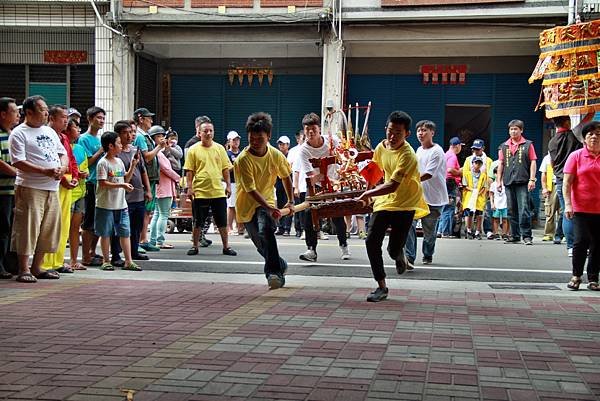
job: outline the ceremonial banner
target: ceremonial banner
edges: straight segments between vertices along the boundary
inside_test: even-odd
[[[546,118],[574,114],[584,114],[591,111],[600,111],[600,76],[598,59],[600,55],[600,20],[572,25],[556,27],[541,32],[539,41],[541,53],[537,64],[528,82],[530,83],[543,78],[540,100],[536,108],[545,107]]]

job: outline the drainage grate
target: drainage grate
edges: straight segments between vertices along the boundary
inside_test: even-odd
[[[487,284],[493,289],[512,289],[535,290],[561,290],[560,288],[554,285],[550,285],[520,284]]]

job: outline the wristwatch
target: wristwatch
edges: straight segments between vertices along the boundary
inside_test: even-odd
[[[538,180],[535,178],[531,179],[529,179],[529,181],[534,182],[535,182]]]

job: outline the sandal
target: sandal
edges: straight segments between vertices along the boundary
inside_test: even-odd
[[[579,289],[579,287],[581,283],[581,278],[579,277],[573,276],[570,281],[567,285],[567,289],[568,288],[574,291],[580,290]]]
[[[197,247],[192,247],[187,251],[187,255],[189,256],[198,255],[199,252]]]
[[[587,288],[592,291],[600,291],[600,286],[598,282],[589,282]]]
[[[19,274],[16,279],[17,282],[26,283],[36,283],[37,281],[36,277],[32,274],[30,273],[22,273],[24,274]]]
[[[113,265],[111,263],[107,262],[104,263],[103,262],[100,268],[100,269],[104,271],[113,271],[115,270]]]
[[[174,246],[170,244],[162,244],[158,246],[160,247],[158,248],[163,249],[174,249]]]
[[[73,269],[68,265],[64,265],[60,267],[55,270],[59,273],[74,273]]]
[[[142,271],[142,269],[140,266],[133,262],[130,263],[122,267],[122,270],[133,271]]]
[[[78,262],[72,265],[71,264],[71,269],[75,271],[76,270],[87,270],[87,268],[80,263]]]
[[[42,271],[38,274],[33,276],[37,279],[59,279],[60,277],[59,273],[57,271],[53,270],[45,270],[47,271]]]

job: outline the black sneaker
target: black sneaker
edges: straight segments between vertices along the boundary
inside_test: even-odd
[[[367,302],[378,302],[386,299],[389,291],[388,288],[377,288],[376,290],[370,293],[367,297]]]
[[[192,247],[187,251],[187,255],[189,256],[198,255],[199,252],[197,247]]]
[[[480,240],[482,240],[482,236],[481,233],[477,233],[476,235],[475,233],[475,239]]]
[[[276,231],[275,235],[279,236],[283,236],[283,235],[285,231],[282,229],[280,229]]]
[[[233,256],[237,256],[237,252],[235,251],[230,247],[226,248],[224,248],[222,252],[224,255]]]
[[[466,238],[470,240],[474,239],[474,234],[471,232],[467,232],[466,234]]]
[[[430,257],[423,257],[422,261],[423,265],[428,265],[432,264],[432,258]]]
[[[302,231],[300,230],[295,232],[295,236],[296,238],[300,238],[302,235]]]
[[[201,247],[207,247],[211,245],[212,245],[212,240],[207,239],[204,237],[200,240],[199,245]]]
[[[138,254],[136,255],[132,255],[132,260],[147,260],[151,259],[146,255]]]
[[[283,236],[288,237],[290,236],[290,231],[284,231]]]
[[[504,243],[507,244],[517,244],[521,243],[521,242],[520,238],[512,237],[508,237],[505,241]]]

